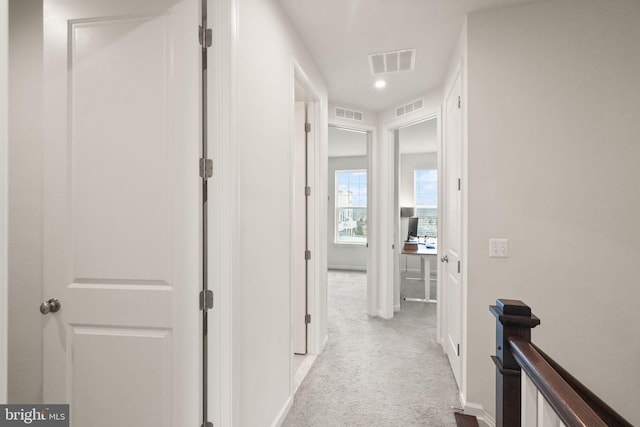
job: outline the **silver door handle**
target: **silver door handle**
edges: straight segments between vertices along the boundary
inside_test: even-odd
[[[42,303],[40,307],[40,312],[44,315],[48,314],[49,312],[54,313],[59,311],[61,307],[61,302],[57,299],[54,298]]]
[[[447,262],[448,264],[449,259],[448,261],[448,257],[449,256],[445,255],[441,257],[441,262]]]

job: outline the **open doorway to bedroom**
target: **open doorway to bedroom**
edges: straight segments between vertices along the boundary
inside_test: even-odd
[[[399,239],[398,246],[400,250],[399,260],[400,286],[399,290],[400,302],[409,301],[436,304],[438,299],[437,280],[438,214],[438,141],[437,118],[430,118],[397,129],[396,185],[399,219]]]
[[[398,124],[388,129],[393,148],[394,192],[394,273],[393,308],[394,312],[403,312],[407,309],[412,310],[420,310],[423,322],[435,325],[437,342],[441,342],[442,313],[443,305],[441,286],[441,266],[438,255],[439,246],[438,242],[441,232],[441,178],[442,171],[440,113],[435,111],[420,119]]]
[[[370,131],[330,125],[328,135],[328,180],[327,257],[330,281],[342,277],[346,272],[349,280],[340,279],[344,286],[353,286],[352,293],[353,297],[352,309],[359,312],[368,313],[370,297],[368,283],[369,235],[370,223],[369,219],[370,203],[370,179],[368,147],[371,136]]]

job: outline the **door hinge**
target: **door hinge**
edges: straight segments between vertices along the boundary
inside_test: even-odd
[[[461,98],[462,97],[458,96],[458,107],[460,110],[461,106]]]
[[[460,273],[461,271],[461,263],[459,260],[457,263],[457,272]]]
[[[462,179],[458,178],[458,191],[461,191],[461,180]]]
[[[310,260],[311,258],[311,251],[309,250],[305,250],[305,260]]]
[[[214,304],[214,298],[213,291],[209,290],[205,291],[201,291],[200,294],[200,310],[208,309],[212,309]]]
[[[205,48],[211,47],[212,45],[212,29],[204,29],[200,24],[199,29],[199,44]]]
[[[310,186],[306,186],[305,189],[305,196],[307,196],[307,197],[311,195],[311,188]]]
[[[460,356],[460,344],[457,344],[457,356]]]
[[[311,316],[310,314],[306,314],[305,317],[305,322],[306,324],[310,324],[311,322]]]
[[[305,132],[308,133],[311,131],[311,124],[309,123],[305,123]]]
[[[201,158],[200,161],[199,165],[199,169],[200,177],[204,179],[212,178],[213,174],[213,161],[210,159],[205,159]]]
[[[213,423],[206,421],[208,422],[204,422],[201,427],[214,427]]]

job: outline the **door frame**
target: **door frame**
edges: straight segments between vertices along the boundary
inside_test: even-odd
[[[440,105],[427,108],[421,112],[397,119],[383,126],[384,143],[379,147],[380,153],[380,170],[377,176],[379,185],[373,190],[382,197],[379,206],[381,213],[381,237],[391,249],[391,255],[382,257],[381,283],[380,316],[388,319],[393,318],[396,306],[396,295],[399,299],[400,274],[398,261],[401,251],[401,237],[397,225],[396,217],[399,213],[395,192],[396,178],[395,131],[401,128],[427,120],[435,119],[437,123],[438,173],[439,187],[437,191],[441,191],[440,185],[442,141],[442,107]],[[442,335],[442,312],[441,308],[446,301],[442,301],[442,294],[440,286],[441,267],[438,262],[437,271],[438,278],[437,285],[438,302],[437,307],[437,340],[441,343]],[[441,235],[441,203],[438,202],[438,237]]]
[[[7,403],[7,379],[8,373],[7,369],[8,355],[7,339],[8,331],[8,255],[7,251],[8,245],[8,143],[8,0],[0,0],[0,49],[0,292],[0,333],[0,403]]]
[[[322,102],[318,92],[305,72],[298,62],[292,57],[290,76],[291,99],[290,108],[291,134],[290,139],[290,158],[293,158],[296,140],[293,127],[295,123],[295,101],[296,84],[303,89],[306,95],[307,122],[311,124],[311,130],[307,134],[308,141],[307,162],[307,183],[311,189],[311,193],[307,200],[307,247],[311,252],[311,257],[307,262],[307,312],[311,317],[311,321],[307,326],[307,354],[320,354],[326,344],[326,313],[327,309],[326,270],[326,253],[323,249],[321,237],[326,229],[326,222],[322,222],[321,207],[326,206],[322,202],[323,186],[321,176],[323,153],[326,158],[326,147],[323,147],[323,141],[326,141],[326,131],[323,131]],[[294,263],[300,254],[290,253],[290,288],[291,304],[289,312],[291,313],[294,301],[293,300],[294,277],[293,270]],[[294,390],[293,371],[293,318],[290,323],[291,348],[289,352],[292,372],[291,381],[291,394]],[[291,191],[290,210],[292,217],[294,213],[293,195],[294,181],[293,167],[291,171],[290,182]],[[293,249],[295,231],[292,222],[290,232],[290,244]]]
[[[310,323],[301,324],[302,320],[299,316],[309,314],[309,292],[311,263],[316,260],[303,258],[302,252],[309,250],[310,207],[312,200],[310,195],[305,195],[305,186],[309,185],[309,162],[312,158],[309,148],[313,143],[313,135],[305,129],[306,124],[316,125],[308,116],[309,108],[309,96],[296,77],[294,92],[294,113],[291,125],[291,163],[290,167],[291,207],[290,255],[291,259],[290,271],[291,283],[291,331],[294,355],[308,355],[308,347]],[[300,332],[304,330],[304,352],[302,348]],[[304,284],[300,283],[302,274]],[[297,164],[302,160],[304,164]],[[304,310],[299,306],[304,305]]]
[[[235,353],[233,330],[234,279],[240,270],[239,252],[234,240],[240,231],[237,219],[238,205],[236,186],[238,179],[238,160],[235,131],[237,116],[237,64],[236,55],[238,39],[238,0],[207,0],[209,27],[212,31],[214,43],[207,49],[209,69],[208,97],[210,101],[208,112],[208,145],[210,156],[214,161],[213,176],[209,181],[209,200],[213,201],[208,210],[208,232],[209,246],[208,257],[210,288],[214,293],[214,307],[208,315],[208,330],[210,337],[208,358],[209,364],[209,385],[208,404],[210,421],[215,425],[233,425],[236,418],[238,390],[233,387],[235,367],[234,363]]]

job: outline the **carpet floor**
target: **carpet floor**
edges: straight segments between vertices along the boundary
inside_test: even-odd
[[[436,304],[402,301],[401,309],[391,321],[366,315],[366,274],[357,272],[329,271],[328,318],[329,340],[325,350],[317,359],[296,393],[292,407],[282,426],[288,427],[363,426],[456,426],[452,407],[459,406],[457,386],[442,347],[436,341]],[[401,293],[404,287],[411,288],[415,284],[402,282]]]

